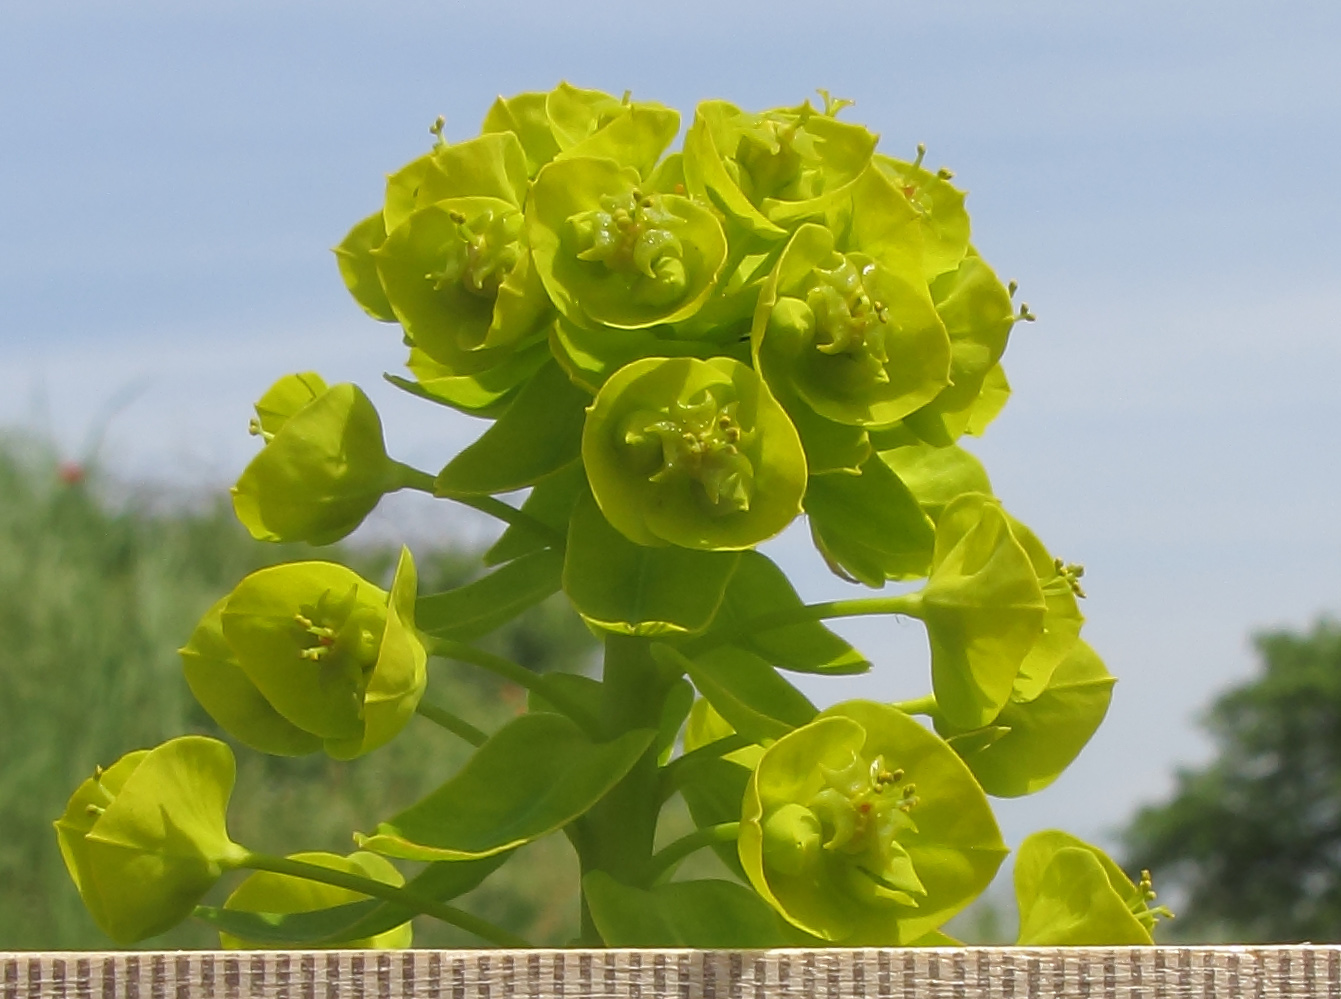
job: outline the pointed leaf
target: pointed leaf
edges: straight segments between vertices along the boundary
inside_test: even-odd
[[[778,738],[795,728],[811,721],[817,713],[815,706],[763,659],[742,649],[724,646],[689,660],[666,646],[654,646],[653,655],[659,658],[669,658],[687,670],[693,683],[718,713],[738,732],[755,743]]]
[[[477,750],[460,772],[427,797],[378,827],[373,835],[355,834],[360,847],[389,856],[424,861],[474,859],[501,853],[554,832],[586,812],[623,778],[656,738],[654,729],[633,730],[607,743],[596,743],[564,715],[540,713],[522,715],[505,725]]]
[[[650,636],[701,631],[711,623],[739,559],[739,552],[701,551],[673,546],[654,548],[633,543],[610,525],[589,494],[579,501],[570,526],[563,573],[563,587],[578,611],[592,625],[619,633]]]
[[[578,458],[589,396],[572,384],[558,364],[550,362],[525,383],[510,406],[480,438],[460,452],[439,474],[435,486],[438,495],[478,495],[508,492],[529,486]]]
[[[661,947],[756,949],[804,945],[815,941],[784,922],[756,893],[742,885],[724,880],[677,881],[645,890],[622,885],[603,871],[595,870],[583,878],[583,892],[599,933],[608,947]]]
[[[724,599],[706,638],[722,640],[754,654],[776,667],[797,672],[843,675],[865,673],[872,665],[859,651],[819,621],[803,622],[760,631],[741,630],[751,622],[771,614],[802,608],[804,604],[781,569],[766,556],[756,551],[743,552],[740,563],[727,587]]]
[[[803,503],[817,543],[828,560],[866,585],[879,588],[889,579],[901,580],[924,577],[929,569],[935,541],[934,527],[909,490],[883,461],[874,456],[862,466],[860,475],[830,475],[811,477]]]
[[[564,559],[563,553],[547,549],[541,549],[507,563],[485,576],[457,588],[419,598],[416,605],[416,620],[421,631],[438,638],[468,641],[486,634],[505,624],[522,611],[559,591]]]

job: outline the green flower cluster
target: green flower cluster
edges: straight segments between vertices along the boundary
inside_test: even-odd
[[[229,736],[262,753],[350,758],[379,748],[419,713],[477,747],[467,763],[437,790],[356,838],[361,852],[267,857],[233,845],[222,828],[233,758],[221,744],[194,737],[130,756],[83,784],[57,826],[72,875],[99,922],[120,940],[140,939],[193,912],[219,928],[227,945],[408,945],[408,918],[425,912],[506,946],[517,939],[450,904],[526,844],[563,830],[582,866],[582,943],[621,946],[919,945],[950,942],[939,929],[988,885],[1006,853],[988,798],[1027,795],[1049,785],[1075,759],[1106,714],[1114,679],[1081,636],[1081,568],[1057,557],[995,497],[985,470],[959,440],[983,432],[1010,395],[1000,361],[1015,322],[1033,318],[973,247],[963,196],[948,172],[878,152],[876,135],[839,117],[843,100],[749,112],[717,99],[700,103],[677,151],[680,116],[666,107],[564,85],[496,101],[476,137],[444,141],[389,176],[383,206],[354,227],[335,252],[349,292],[371,317],[401,326],[412,378],[387,377],[402,390],[486,420],[486,430],[433,476],[388,457],[377,412],[363,391],[306,373],[283,377],[259,400],[251,429],[265,442],[232,491],[238,517],[258,539],[326,544],[352,532],[388,491],[415,488],[496,516],[507,528],[482,559],[489,572],[455,589],[420,596],[407,552],[387,592],[332,562],[296,562],[253,573],[209,611],[181,651],[190,689]],[[1147,879],[1135,885],[1099,850],[1057,831],[1027,840],[1015,869],[1024,943],[1148,943],[1157,917]],[[931,693],[913,702],[850,701],[820,712],[785,674],[843,675],[871,670],[871,662],[823,621],[856,614],[915,617],[928,634]],[[541,676],[470,643],[560,590],[606,646],[602,677]],[[529,710],[491,734],[424,697],[430,654],[473,664],[530,690]],[[892,593],[807,605],[760,546],[803,516],[822,560],[844,581]],[[662,804],[675,793],[687,802],[697,830],[657,852],[652,845]],[[677,863],[699,847],[716,849],[735,879],[674,880]],[[254,872],[220,907],[197,903],[233,867]],[[409,884],[388,858],[428,863]]]

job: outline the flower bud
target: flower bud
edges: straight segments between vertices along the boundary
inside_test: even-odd
[[[55,822],[60,851],[81,896],[97,924],[118,943],[130,943],[164,932],[188,916],[225,870],[235,867],[247,853],[227,836],[225,812],[236,774],[232,751],[220,741],[199,736],[184,736],[153,749],[130,752],[104,771],[100,768],[75,791],[63,816]]]
[[[335,758],[348,759],[365,753],[391,739],[412,716],[425,687],[427,654],[414,629],[415,571],[408,549],[403,551],[389,595],[341,565],[323,562],[288,563],[254,572],[206,615],[181,653],[189,685],[202,706],[227,732],[253,748],[276,755],[299,755],[322,749]]]
[[[327,388],[318,375],[308,373],[283,377],[256,404],[257,417],[251,429],[265,440],[265,446],[251,461],[232,490],[234,510],[239,520],[257,540],[329,544],[347,535],[358,526],[386,492],[402,488],[401,467],[387,456],[379,416],[364,392],[350,383]]]
[[[806,481],[806,461],[794,426],[751,368],[728,357],[708,359],[680,358],[645,358],[624,366],[607,381],[588,410],[582,445],[583,458],[595,498],[609,522],[633,542],[650,546],[670,544],[706,550],[745,549],[779,533],[799,512]]]
[[[251,874],[232,892],[224,904],[224,909],[248,912],[283,914],[310,912],[365,900],[368,896],[354,890],[269,871],[259,871]],[[361,850],[347,856],[315,851],[289,855],[289,859],[368,878],[397,887],[404,886],[405,878],[387,859]],[[329,946],[345,949],[400,949],[411,947],[413,935],[412,923],[407,922],[374,936],[338,942]],[[284,949],[288,944],[261,944],[245,940],[221,931],[220,942],[223,949]]]

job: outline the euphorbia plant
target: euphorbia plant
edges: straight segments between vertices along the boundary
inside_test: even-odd
[[[283,377],[259,399],[251,429],[265,442],[232,491],[238,517],[257,539],[328,544],[353,531],[385,493],[408,487],[486,512],[506,527],[472,583],[422,595],[407,551],[387,591],[328,561],[295,562],[254,572],[207,613],[181,651],[188,683],[205,710],[239,743],[262,753],[353,758],[386,744],[417,714],[477,747],[462,768],[436,791],[355,837],[357,853],[266,856],[231,841],[225,822],[234,758],[225,743],[193,735],[126,756],[81,784],[56,828],[72,876],[98,922],[117,941],[141,940],[194,913],[218,927],[226,945],[408,946],[410,917],[426,913],[508,947],[526,943],[452,904],[532,840],[561,833],[581,865],[581,945],[914,945],[949,941],[940,928],[987,887],[1006,854],[988,797],[1028,795],[1056,780],[1103,720],[1114,681],[1081,636],[1079,568],[1057,558],[994,497],[983,466],[956,441],[989,425],[1010,393],[1000,361],[1014,323],[1032,318],[973,247],[963,199],[948,173],[876,152],[876,135],[839,117],[840,100],[749,113],[719,100],[700,104],[680,151],[668,152],[681,120],[664,106],[563,86],[496,101],[478,137],[434,147],[389,177],[384,206],[356,225],[335,252],[350,293],[373,318],[401,326],[413,378],[387,377],[424,400],[493,421],[435,476],[389,458],[375,408],[362,390],[303,373]],[[1098,849],[1057,831],[1027,839],[1016,867],[1023,943],[1149,943],[1156,918],[1148,878],[1135,885]],[[824,621],[854,615],[906,615],[926,625],[931,692],[907,703],[850,701],[820,712],[787,676],[865,673],[872,664]],[[528,607],[561,591],[605,645],[601,675],[536,674],[471,644]],[[430,656],[470,663],[529,689],[528,710],[490,734],[455,712],[451,688],[428,684]],[[855,585],[898,592],[808,605],[759,546],[801,517],[832,572]],[[672,796],[686,801],[697,830],[654,850],[658,818]],[[699,848],[718,851],[727,871],[719,880],[676,880],[677,864]],[[220,907],[201,902],[230,871],[251,871]]]

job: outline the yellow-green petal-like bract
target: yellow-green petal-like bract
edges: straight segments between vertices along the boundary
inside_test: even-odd
[[[360,525],[385,493],[402,488],[402,470],[386,453],[380,418],[368,397],[354,384],[341,384],[327,388],[313,375],[290,375],[276,383],[257,404],[256,431],[266,440],[263,448],[248,465],[231,491],[234,510],[239,520],[257,540],[329,544],[344,537]]]
[[[265,751],[308,752],[321,748],[337,759],[353,758],[384,744],[403,728],[415,709],[426,685],[426,652],[414,628],[415,570],[409,551],[403,548],[389,595],[341,565],[325,562],[286,563],[260,570],[245,578],[217,611],[221,627],[216,637],[208,616],[192,639],[210,651],[210,663],[188,663],[206,695],[202,703],[216,720],[243,741]],[[243,676],[239,678],[228,669],[231,663]],[[300,741],[294,729],[310,738]]]
[[[247,852],[229,839],[225,813],[235,777],[234,755],[223,742],[200,736],[182,736],[152,749],[129,753],[104,771],[100,768],[76,790],[55,826],[64,862],[95,922],[118,943],[131,943],[161,933],[184,920],[224,871],[238,865]]]
[[[798,515],[807,477],[805,457],[794,426],[751,367],[729,358],[652,357],[629,363],[606,381],[587,413],[581,451],[594,497],[609,522],[634,543],[653,546],[669,544],[706,550],[747,549],[781,532]]]
[[[814,721],[783,736],[764,751],[746,788],[739,845],[740,860],[754,888],[793,924],[811,934],[847,946],[904,946],[935,930],[971,901],[991,880],[1007,851],[985,798],[968,769],[948,745],[909,716],[889,706],[854,700],[826,710]]]

